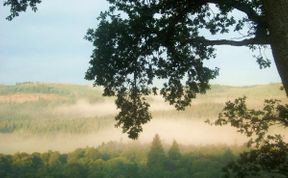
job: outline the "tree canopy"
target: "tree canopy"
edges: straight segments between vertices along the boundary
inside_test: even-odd
[[[37,4],[41,3],[41,0],[9,0],[5,0],[3,5],[6,6],[10,6],[10,14],[6,19],[11,21],[13,18],[18,17],[20,12],[25,12],[29,6],[34,12],[37,10]]]
[[[254,55],[261,68],[270,67],[270,60],[261,54],[262,49],[271,44],[275,61],[286,92],[288,91],[287,60],[283,46],[287,48],[285,33],[285,24],[288,20],[282,12],[284,7],[288,4],[286,0],[277,1],[274,5],[271,0],[208,0],[192,1],[184,0],[180,1],[164,0],[108,0],[110,4],[109,10],[101,13],[98,19],[99,23],[96,29],[89,29],[85,38],[93,43],[94,49],[91,57],[90,66],[86,73],[85,78],[89,80],[93,80],[95,85],[104,86],[104,96],[117,96],[116,104],[120,111],[116,118],[117,122],[116,126],[122,127],[123,132],[127,132],[130,138],[136,139],[142,130],[142,125],[148,122],[151,118],[149,111],[149,104],[145,98],[150,94],[161,94],[167,102],[175,106],[177,110],[183,110],[198,93],[205,93],[209,86],[209,81],[218,75],[218,68],[211,69],[204,65],[204,61],[215,57],[215,45],[247,46],[252,50],[259,49],[259,55]],[[36,6],[41,0],[6,0],[3,5],[10,6],[11,13],[6,19],[11,20],[29,7],[36,11]],[[234,32],[242,34],[241,39],[235,40],[228,38],[219,39],[217,35],[224,36]],[[155,81],[159,79],[164,82],[162,86],[155,85]],[[243,13],[241,17],[237,18],[233,16],[237,11]],[[279,36],[278,32],[282,34],[283,45],[278,42]],[[275,26],[282,24],[283,30],[275,30]],[[278,10],[279,14],[274,12]]]
[[[239,98],[232,102],[228,101],[222,112],[219,114],[219,118],[215,122],[216,125],[225,125],[229,124],[233,127],[237,128],[237,131],[245,135],[250,139],[248,143],[250,150],[241,154],[239,159],[230,163],[225,167],[226,177],[237,177],[242,178],[256,175],[260,176],[262,171],[266,171],[271,173],[270,177],[275,174],[281,177],[288,177],[288,145],[281,134],[271,132],[271,128],[279,127],[288,128],[288,104],[281,104],[279,100],[274,100],[272,99],[264,101],[264,105],[262,109],[251,109],[246,106],[246,97],[242,98]]]
[[[136,178],[173,178],[177,177],[182,178],[199,178],[199,176],[207,178],[220,178],[222,174],[221,169],[229,161],[225,161],[225,153],[222,151],[228,148],[223,145],[214,145],[212,153],[210,146],[189,147],[186,153],[176,152],[180,156],[176,159],[167,155],[163,149],[158,147],[161,142],[158,137],[157,143],[148,144],[112,142],[104,143],[97,147],[89,147],[78,149],[68,153],[62,153],[51,151],[40,153],[34,153],[30,154],[24,153],[15,153],[11,155],[0,154],[0,177],[3,178],[87,178]],[[245,149],[242,147],[235,147],[235,151]],[[159,144],[156,147],[152,144]],[[236,156],[231,157],[236,159]]]
[[[93,80],[95,85],[104,86],[104,96],[117,96],[116,104],[121,111],[116,118],[117,126],[121,126],[124,132],[127,132],[130,138],[137,138],[142,129],[141,125],[149,121],[151,117],[148,110],[149,106],[145,97],[151,94],[160,94],[172,105],[181,110],[188,106],[197,93],[205,93],[209,86],[209,81],[218,75],[218,68],[212,69],[205,66],[204,61],[215,57],[215,45],[248,46],[251,50],[260,49],[260,54],[255,56],[261,68],[269,67],[271,62],[262,55],[261,50],[271,44],[271,36],[264,6],[264,2],[260,0],[205,0],[197,1],[145,0],[140,1],[116,0],[109,0],[111,5],[109,10],[102,13],[99,18],[100,22],[97,28],[88,30],[86,39],[92,42],[94,46],[89,68],[86,74],[86,79]],[[233,32],[243,33],[242,40],[218,39],[210,38],[216,35],[227,34]],[[233,16],[234,11],[241,11],[244,15],[238,19]],[[154,84],[156,79],[161,79],[164,84],[160,87]]]

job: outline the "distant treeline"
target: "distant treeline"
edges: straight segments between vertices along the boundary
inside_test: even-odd
[[[219,178],[223,175],[221,168],[236,157],[228,147],[220,153],[214,152],[210,153],[200,150],[188,153],[182,153],[179,148],[178,144],[174,142],[171,147],[166,150],[163,149],[160,139],[157,135],[149,148],[140,144],[125,144],[113,142],[107,143],[95,148],[88,147],[83,149],[78,149],[73,152],[66,154],[62,154],[58,152],[52,151],[44,153],[34,153],[30,154],[24,153],[19,153],[12,155],[6,155],[0,154],[0,177],[4,178],[89,178],[176,178]]]
[[[85,99],[91,102],[103,101],[103,96],[101,95],[102,91],[98,88],[94,88],[90,86],[81,85],[65,84],[56,84],[40,83],[24,82],[22,83],[18,83],[15,85],[1,85],[0,83],[0,96],[4,96],[16,94],[54,94],[59,96],[66,97],[65,100],[67,102],[73,102],[78,99]],[[58,103],[63,102],[61,99]]]
[[[57,112],[57,108],[64,106],[72,106],[79,101],[83,100],[90,104],[101,103],[108,100],[114,107],[114,102],[113,98],[104,98],[100,88],[92,88],[92,86],[60,84],[52,84],[25,82],[14,85],[0,85],[0,133],[18,133],[28,135],[53,135],[59,133],[92,133],[100,131],[109,127],[110,129],[115,123],[114,118],[115,114],[101,115],[97,115],[97,112],[90,115],[76,115],[72,113],[65,114]],[[168,110],[158,110],[152,111],[153,118],[177,119],[181,118],[190,119],[198,119],[203,121],[207,119],[215,119],[224,106],[224,102],[228,100],[227,97],[237,97],[241,96],[245,93],[251,101],[257,104],[257,101],[263,102],[262,98],[270,97],[275,98],[286,98],[282,91],[279,90],[281,84],[271,84],[269,85],[262,85],[250,87],[231,87],[216,85],[212,85],[212,89],[205,95],[198,96],[195,104],[187,108],[182,112],[178,112],[174,109]],[[36,97],[35,101],[30,97]],[[149,100],[154,101],[152,96]]]
[[[49,84],[27,82],[23,83],[19,83],[15,85],[0,85],[0,133],[19,133],[22,135],[48,135],[60,133],[87,133],[96,132],[109,126],[109,127],[113,126],[113,120],[114,116],[108,115],[98,117],[96,111],[93,116],[82,116],[70,114],[63,114],[60,112],[54,111],[59,107],[72,105],[76,103],[80,100],[84,100],[90,103],[102,103],[104,99],[99,88],[93,88],[89,86],[61,84]]]

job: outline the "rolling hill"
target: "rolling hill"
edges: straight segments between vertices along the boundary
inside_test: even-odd
[[[114,98],[108,98],[101,95],[101,88],[95,88],[91,86],[66,84],[38,83],[25,82],[14,85],[0,85],[0,139],[5,141],[0,144],[1,151],[10,151],[14,148],[12,143],[17,142],[21,143],[23,148],[33,145],[31,138],[36,138],[41,141],[43,149],[47,147],[53,149],[58,149],[58,147],[51,146],[51,137],[55,144],[61,143],[59,147],[65,148],[65,140],[71,144],[75,140],[80,141],[82,146],[94,144],[98,145],[106,139],[127,139],[126,135],[121,134],[121,129],[114,129],[114,117],[118,112],[114,103]],[[247,96],[248,100],[248,104],[254,107],[258,107],[262,105],[264,99],[274,98],[287,101],[284,92],[280,90],[281,84],[270,84],[268,85],[260,85],[240,87],[236,87],[216,85],[212,85],[211,90],[204,95],[199,95],[185,111],[178,112],[171,106],[166,103],[158,96],[153,96],[149,97],[153,117],[153,121],[144,127],[144,133],[139,139],[144,139],[151,140],[155,133],[162,133],[171,140],[176,138],[181,142],[188,142],[193,139],[194,143],[204,144],[210,141],[215,132],[222,135],[218,135],[214,142],[224,140],[233,144],[243,138],[225,137],[225,133],[218,130],[214,130],[203,123],[204,120],[216,118],[223,107],[225,102],[238,97]],[[211,135],[206,136],[207,130],[211,131]],[[46,138],[50,146],[43,142]],[[74,148],[78,148],[76,142]],[[189,136],[184,138],[183,134]],[[85,139],[81,136],[85,135]]]

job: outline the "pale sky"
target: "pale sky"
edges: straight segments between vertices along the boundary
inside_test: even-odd
[[[43,0],[36,13],[30,11],[23,13],[12,21],[5,20],[5,17],[9,15],[9,9],[0,5],[0,84],[13,84],[17,82],[33,81],[34,82],[45,82],[89,84],[93,81],[87,81],[83,78],[88,67],[93,48],[91,43],[83,39],[88,28],[93,28],[97,27],[97,18],[100,12],[108,9],[108,3],[104,0],[86,0],[82,1],[76,0]],[[217,48],[217,58],[210,61],[207,65],[220,68],[220,75],[212,83],[231,85],[249,85],[281,82],[278,73],[273,62],[271,68],[260,70],[259,67],[248,48],[242,47],[234,47],[222,46]],[[266,55],[271,56],[268,50]]]

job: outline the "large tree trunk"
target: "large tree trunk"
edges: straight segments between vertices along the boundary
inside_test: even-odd
[[[287,97],[288,95],[288,0],[263,0],[264,4],[265,11],[266,17],[266,21],[268,22],[269,32],[271,36],[271,46],[274,59],[276,65],[283,84]]]

